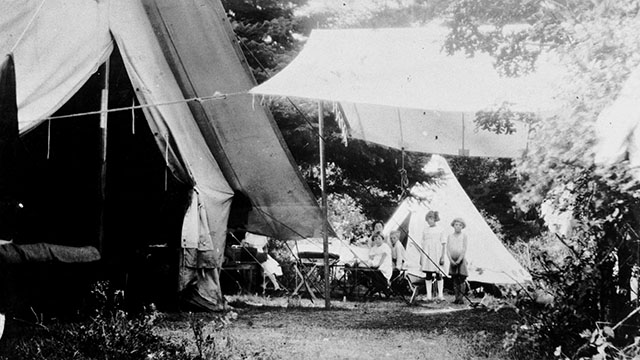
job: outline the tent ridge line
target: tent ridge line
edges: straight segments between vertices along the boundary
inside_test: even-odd
[[[135,105],[125,107],[115,108],[104,110],[99,110],[87,112],[64,115],[51,116],[41,119],[20,121],[23,123],[27,123],[58,119],[79,117],[114,112],[131,110],[147,108],[159,106],[172,105],[180,103],[186,103],[195,101],[202,102],[216,100],[224,100],[231,96],[245,95],[248,92],[245,91],[239,92],[224,94],[217,93],[209,96],[200,97],[196,97],[159,103]]]

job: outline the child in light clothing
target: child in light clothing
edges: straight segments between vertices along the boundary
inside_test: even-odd
[[[389,281],[392,275],[392,263],[391,250],[388,244],[384,240],[384,236],[380,233],[377,232],[372,235],[373,244],[369,254],[368,266],[375,270],[372,274],[371,278],[375,289],[386,292],[389,285]]]
[[[463,218],[455,218],[450,225],[454,228],[454,232],[447,237],[447,251],[450,262],[449,273],[453,280],[455,297],[454,304],[463,304],[463,297],[466,291],[465,283],[468,273],[466,263],[466,255],[468,240],[467,235],[461,231],[467,226]]]
[[[395,230],[390,232],[391,251],[392,257],[392,263],[394,270],[398,270],[398,271],[402,270],[406,268],[405,259],[405,251],[406,251],[404,247],[400,241],[400,231]]]
[[[281,267],[279,263],[269,255],[267,251],[268,239],[266,236],[258,235],[250,233],[246,233],[245,238],[241,243],[241,245],[251,247],[257,249],[257,252],[254,260],[260,263],[264,273],[271,282],[275,291],[280,291],[282,290],[275,276],[281,276],[283,275]],[[263,287],[267,286],[263,283]]]
[[[421,269],[425,274],[425,280],[427,300],[432,300],[432,293],[433,283],[436,282],[438,291],[438,301],[444,300],[444,291],[443,272],[442,267],[445,263],[445,247],[447,240],[443,233],[443,230],[436,224],[440,220],[438,211],[430,210],[425,217],[426,225],[423,232],[422,243],[422,248],[424,251],[421,258]]]

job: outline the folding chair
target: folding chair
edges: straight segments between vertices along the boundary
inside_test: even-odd
[[[397,294],[402,296],[406,294],[411,293],[411,289],[406,279],[404,270],[400,271],[394,268],[394,272],[390,281],[390,287],[394,294]]]
[[[388,299],[393,292],[390,286],[390,282],[383,276],[381,272],[376,269],[367,269],[363,272],[364,276],[364,283],[367,288],[367,290],[363,296],[365,298],[371,296],[373,296],[377,294],[381,296],[383,293]]]
[[[411,296],[408,303],[412,305],[421,288],[425,287],[425,276],[422,272],[407,270],[402,271],[402,275],[407,284],[411,292]]]

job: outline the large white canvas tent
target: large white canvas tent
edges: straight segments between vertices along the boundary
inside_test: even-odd
[[[189,204],[182,226],[183,267],[181,287],[190,281],[198,281],[198,294],[218,306],[222,304],[217,272],[222,262],[230,208],[234,192],[248,198],[250,209],[246,226],[247,230],[281,239],[290,239],[316,235],[321,226],[321,216],[315,200],[296,169],[273,120],[246,92],[255,85],[222,6],[218,1],[196,0],[178,1],[156,0],[26,0],[0,2],[0,53],[14,55],[19,128],[21,135],[33,130],[67,102],[110,56],[117,45],[129,78],[160,152],[174,177],[191,189]],[[195,272],[196,267],[209,272]]]
[[[504,246],[483,218],[457,180],[444,158],[438,155],[433,155],[429,163],[425,166],[424,171],[438,176],[436,182],[432,184],[416,184],[411,190],[411,195],[402,202],[389,220],[385,225],[384,233],[388,234],[392,230],[400,229],[408,234],[407,244],[413,239],[420,245],[422,241],[422,234],[425,224],[425,215],[430,210],[438,211],[441,219],[439,225],[445,230],[445,234],[450,234],[453,230],[450,224],[454,218],[461,217],[466,221],[465,231],[469,238],[467,254],[469,275],[468,280],[496,284],[508,284],[523,283],[531,280],[531,276]],[[420,251],[407,254],[409,270],[419,268]],[[447,273],[447,264],[442,268]]]
[[[443,26],[436,25],[424,28],[313,30],[303,50],[288,66],[269,80],[250,91],[255,94],[296,97],[332,102],[340,105],[351,136],[387,146],[410,151],[455,155],[498,157],[519,157],[526,148],[528,129],[524,122],[513,121],[514,134],[500,134],[475,127],[474,120],[478,111],[495,111],[504,106],[515,112],[527,112],[542,116],[557,109],[555,85],[562,75],[561,70],[542,57],[534,73],[516,78],[501,77],[492,65],[493,60],[489,56],[478,54],[471,58],[461,54],[449,56],[442,50],[447,30]]]
[[[604,165],[611,165],[628,159],[630,168],[635,178],[640,180],[640,112],[637,107],[640,102],[640,67],[637,67],[630,75],[614,102],[602,111],[597,120],[596,125],[598,140],[595,157],[595,162]]]

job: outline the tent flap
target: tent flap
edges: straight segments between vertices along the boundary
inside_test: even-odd
[[[256,84],[233,42],[237,42],[226,18],[226,14],[220,3],[202,0],[174,1],[167,0],[151,1],[144,0],[144,5],[171,69],[177,80],[184,97],[206,97],[217,93],[230,95],[224,99],[189,103],[190,108],[210,150],[213,154],[231,187],[250,199],[252,208],[248,215],[249,222],[247,230],[281,239],[291,239],[313,236],[322,225],[322,217],[316,202],[298,171],[273,119],[261,106],[254,106],[251,95],[244,94]]]
[[[110,55],[113,47],[109,32],[108,19],[108,2],[77,0],[55,1],[26,0],[20,2],[20,6],[16,6],[15,2],[7,1],[0,2],[0,13],[2,17],[0,24],[0,54],[4,55],[14,51],[16,67],[16,76],[19,81],[17,96],[20,132],[30,130],[56,111],[78,90]]]
[[[165,154],[168,165],[180,180],[193,186],[190,211],[185,215],[184,228],[196,230],[182,232],[194,235],[188,239],[188,244],[197,244],[201,236],[201,229],[207,229],[205,236],[211,243],[199,247],[215,251],[214,257],[218,264],[222,264],[224,243],[226,239],[226,228],[233,193],[199,129],[191,111],[186,103],[177,103],[170,106],[145,107],[145,114],[161,152]],[[112,33],[119,47],[128,73],[136,92],[137,97],[141,104],[156,104],[174,101],[183,97],[175,77],[170,76],[171,72],[144,8],[140,2],[132,1],[114,0],[110,9]],[[184,246],[190,248],[199,246]]]

